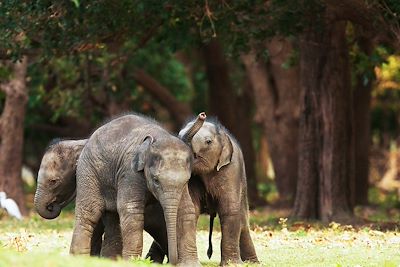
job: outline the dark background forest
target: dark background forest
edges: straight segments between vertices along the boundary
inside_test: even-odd
[[[21,177],[22,166],[28,167],[36,176],[44,150],[53,138],[85,138],[107,119],[125,112],[139,112],[158,120],[176,134],[187,119],[202,111],[217,118],[228,128],[241,144],[245,159],[251,208],[270,206],[291,208],[293,217],[326,221],[354,219],[355,207],[385,203],[391,207],[399,207],[397,192],[400,182],[398,175],[400,135],[400,2],[395,0],[375,1],[354,0],[344,1],[289,0],[257,1],[92,1],[4,1],[0,2],[0,175],[0,189],[17,201],[23,213],[27,215],[33,194],[23,184]]]

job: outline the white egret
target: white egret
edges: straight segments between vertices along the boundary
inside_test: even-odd
[[[14,217],[20,220],[22,219],[22,215],[21,214],[18,206],[16,202],[12,199],[6,197],[6,193],[4,192],[0,192],[0,204],[1,208],[5,209],[9,215]]]

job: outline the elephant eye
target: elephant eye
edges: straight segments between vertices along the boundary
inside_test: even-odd
[[[212,140],[208,139],[207,141],[206,139],[206,144],[209,145],[212,143]]]
[[[153,177],[153,181],[154,185],[159,186],[160,184],[159,179],[157,177]]]

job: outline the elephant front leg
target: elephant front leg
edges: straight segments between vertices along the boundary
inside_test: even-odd
[[[138,206],[144,206],[140,203],[124,203],[121,208],[118,209],[119,216],[121,223],[122,247],[122,257],[125,259],[135,258],[139,258],[142,254],[143,246],[143,239],[144,217],[144,210],[139,208]]]
[[[190,196],[187,185],[185,186],[178,211],[178,223],[177,227],[178,241],[178,265],[183,266],[201,266],[201,265],[198,259],[196,241],[196,230],[197,218],[194,205]]]
[[[147,189],[144,183],[144,179],[140,177],[134,177],[130,180],[128,175],[125,179],[121,179],[118,186],[117,205],[117,210],[119,215],[122,239],[122,256],[124,259],[137,258],[141,257],[143,248],[144,213],[145,209],[145,198]]]
[[[143,245],[143,239],[144,219],[143,208],[141,213],[139,208],[133,208],[135,209],[139,209],[138,211],[132,210],[129,205],[137,206],[139,204],[133,203],[126,203],[123,207],[118,210],[120,218],[121,226],[122,244],[123,242],[122,256],[124,259],[137,258],[141,257],[142,253]]]
[[[225,215],[220,215],[221,225],[222,238],[221,243],[221,265],[224,266],[230,264],[228,263],[235,264],[241,264],[242,262],[240,255],[239,243],[241,228],[241,219],[239,214],[223,214]]]

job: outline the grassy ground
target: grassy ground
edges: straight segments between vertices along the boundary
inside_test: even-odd
[[[395,230],[384,230],[380,231],[375,227],[362,226],[355,229],[353,227],[332,223],[328,226],[298,222],[289,223],[284,219],[278,220],[279,216],[284,218],[287,212],[283,211],[276,213],[269,211],[254,212],[251,219],[252,235],[256,248],[262,266],[389,266],[400,266],[400,233]],[[84,257],[73,257],[68,255],[74,216],[70,213],[63,213],[61,217],[55,220],[49,221],[44,220],[34,215],[22,221],[18,221],[3,217],[0,221],[0,267],[12,266],[19,267],[93,266],[147,266],[151,264],[146,260],[131,262]],[[220,258],[219,247],[221,235],[219,231],[214,231],[213,239],[214,247],[214,254],[210,261],[206,256],[208,232],[208,219],[204,217],[200,219],[197,239],[199,255],[202,264],[206,266],[218,266]],[[144,253],[146,253],[152,239],[145,234],[144,242],[145,246]],[[220,225],[216,223],[216,230]]]

